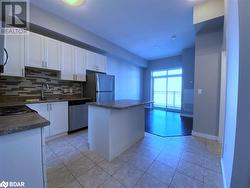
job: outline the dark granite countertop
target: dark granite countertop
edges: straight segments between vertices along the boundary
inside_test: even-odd
[[[117,101],[107,102],[98,102],[88,103],[88,105],[90,105],[102,107],[114,109],[120,110],[134,107],[139,106],[140,106],[148,104],[153,103],[152,101],[148,101],[132,100],[115,100]]]
[[[39,115],[39,114],[35,112],[30,112],[32,113],[29,113],[18,115],[0,116],[0,136],[4,135],[11,134],[18,132],[24,131],[41,127],[44,127],[50,125],[50,122],[44,118]]]
[[[78,97],[76,98],[51,98],[44,100],[34,100],[26,101],[28,100],[24,101],[16,101],[4,102],[0,102],[0,107],[5,107],[16,106],[20,106],[28,104],[43,103],[61,102],[72,101],[91,101],[91,99],[90,98]]]

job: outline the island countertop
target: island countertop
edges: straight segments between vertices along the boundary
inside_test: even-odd
[[[138,106],[140,106],[148,104],[153,103],[152,101],[133,100],[114,100],[116,101],[106,102],[98,102],[88,103],[88,105],[91,105],[101,107],[114,109],[119,110],[130,108]]]
[[[43,127],[47,126],[51,123],[49,121],[42,117],[37,113],[35,112],[31,112],[33,113],[29,113],[18,115],[4,116],[0,116],[0,136],[14,133],[28,130]]]

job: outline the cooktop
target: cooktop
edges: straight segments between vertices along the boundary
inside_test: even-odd
[[[11,107],[0,107],[0,116],[6,116],[15,115],[19,115],[28,113],[37,112],[33,110],[26,106],[13,106]]]

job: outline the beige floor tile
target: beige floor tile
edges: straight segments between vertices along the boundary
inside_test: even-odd
[[[125,188],[122,184],[118,182],[115,178],[112,177],[109,179],[100,186],[100,188]]]
[[[181,160],[177,168],[177,170],[186,175],[192,178],[194,178],[200,181],[203,181],[204,173],[204,168],[195,164],[191,163]]]
[[[124,152],[115,159],[117,159],[121,160],[125,162],[127,162],[137,155],[137,153],[135,153],[129,150],[128,150]]]
[[[172,155],[171,151],[167,152],[162,152],[156,159],[156,160],[165,164],[166,165],[171,167],[175,169],[176,168],[177,168],[180,158],[179,155]]]
[[[204,175],[204,183],[208,185],[213,186],[215,188],[223,188],[223,180],[222,175],[213,171],[206,169]]]
[[[73,161],[69,163],[68,162],[66,166],[75,177],[78,177],[82,175],[95,166],[95,164],[89,159],[85,157],[81,157],[81,158],[75,161]]]
[[[135,188],[168,188],[168,185],[165,184],[160,181],[152,176],[148,174],[144,174],[142,178],[139,180],[135,186]]]
[[[105,159],[101,157],[101,156],[96,153],[92,151],[87,151],[83,153],[84,155],[95,163],[97,164],[103,161]]]
[[[59,188],[83,188],[83,186],[81,186],[79,182],[75,180],[75,181],[72,182],[61,187]]]
[[[137,145],[131,148],[131,151],[136,153],[140,155],[141,156],[143,156],[149,158],[153,160],[156,159],[159,154],[160,154],[161,150],[160,150],[156,148],[154,148],[146,147],[141,144],[140,144],[138,145]]]
[[[95,167],[91,169],[87,172],[85,173],[81,176],[77,178],[81,185],[85,188],[96,188],[100,186],[107,180],[111,177],[111,176],[99,167],[95,166],[97,167]]]
[[[68,170],[64,167],[56,171],[54,171],[50,173],[49,172],[47,177],[48,181],[48,187],[51,188],[56,188],[61,187],[75,180],[74,179],[74,178]]]
[[[204,188],[221,188],[222,182],[220,162],[220,145],[216,142],[191,136],[187,137],[163,138],[146,133],[144,138],[111,162],[106,161],[94,152],[89,150],[87,140],[88,135],[86,130],[46,142],[45,154],[49,188],[63,188],[102,187],[112,188],[127,187],[134,187],[137,182],[137,187],[162,187],[167,186],[171,181],[170,188],[203,188],[203,180],[205,181]],[[77,177],[79,182],[74,179]],[[177,172],[174,171],[177,167]]]
[[[62,155],[58,156],[64,164],[72,163],[73,162],[78,160],[84,156],[79,150],[76,150],[69,152]]]
[[[203,184],[202,182],[189,177],[184,175],[177,172],[176,173],[171,183],[169,188],[203,188]]]
[[[130,165],[137,169],[141,170],[142,171],[146,171],[151,165],[153,161],[152,159],[148,158],[145,157],[138,154],[139,155],[137,155],[130,159],[130,162],[129,160],[128,165]]]
[[[132,167],[133,166],[124,165],[123,167],[116,172],[116,173],[112,176],[125,186],[129,188],[131,188],[136,184],[139,179],[143,174],[143,172]]]
[[[171,182],[174,175],[175,170],[172,168],[160,162],[156,161],[154,161],[150,168],[147,171],[147,173],[154,177],[158,179],[162,182],[166,184],[170,184],[170,182]]]
[[[57,158],[53,158],[55,159],[52,159],[48,161],[46,161],[47,174],[48,173],[55,171],[64,167],[64,166],[63,162],[59,159]]]
[[[205,158],[204,165],[205,168],[209,169],[218,173],[221,173],[222,169],[221,171],[221,164],[219,156],[218,158],[216,157],[212,157],[210,156],[209,158]]]
[[[73,152],[77,149],[75,148],[68,143],[64,143],[66,144],[53,146],[51,148],[54,153],[58,156],[60,156],[66,154],[70,152]]]
[[[46,146],[45,153],[45,157],[46,161],[49,161],[56,158],[57,157],[51,149],[50,150],[48,146]]]
[[[118,170],[125,164],[125,162],[119,159],[115,159],[111,161],[110,162],[105,160],[98,164],[98,166],[102,168],[105,171],[111,175],[112,175]]]
[[[204,166],[204,164],[205,160],[204,155],[197,154],[189,152],[183,152],[181,158],[181,159],[186,161],[192,163],[196,164],[200,166]]]

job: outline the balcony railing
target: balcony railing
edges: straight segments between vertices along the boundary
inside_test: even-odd
[[[181,91],[154,91],[153,95],[154,105],[156,107],[166,108],[173,109],[177,109],[177,110],[181,108]]]

